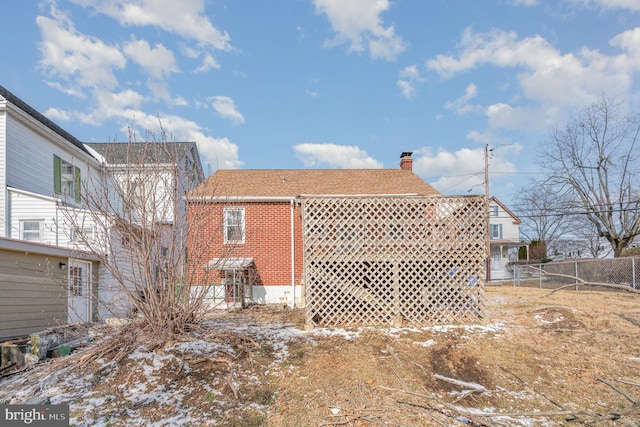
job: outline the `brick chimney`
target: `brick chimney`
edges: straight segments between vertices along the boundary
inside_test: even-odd
[[[400,157],[401,159],[400,164],[400,168],[404,170],[412,171],[412,165],[413,161],[411,155],[412,157],[412,152],[403,152]]]

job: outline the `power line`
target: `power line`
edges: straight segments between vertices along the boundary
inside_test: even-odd
[[[542,213],[538,214],[522,215],[516,215],[520,218],[528,218],[551,217],[557,217],[570,216],[581,215],[596,214],[615,213],[633,211],[640,211],[640,206],[635,208],[613,209],[609,209],[596,211],[570,212],[561,212],[544,214]]]

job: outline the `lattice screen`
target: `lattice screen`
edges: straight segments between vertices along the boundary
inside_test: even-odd
[[[380,324],[396,323],[399,319],[417,325],[451,322],[473,322],[482,319],[484,311],[484,286],[486,251],[486,205],[484,197],[396,196],[392,197],[303,197],[304,274],[306,309],[306,323],[319,325]]]

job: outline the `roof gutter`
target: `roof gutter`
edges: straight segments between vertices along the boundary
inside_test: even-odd
[[[283,202],[300,201],[301,198],[310,197],[330,198],[335,197],[354,197],[358,198],[371,197],[396,197],[421,196],[416,193],[406,193],[404,194],[303,194],[296,196],[184,196],[184,200],[191,202],[195,202],[199,201],[204,202]]]
[[[297,196],[184,196],[184,200],[188,202],[262,202],[284,202],[288,203],[299,200]]]

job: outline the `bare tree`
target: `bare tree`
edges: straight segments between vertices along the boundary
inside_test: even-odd
[[[565,218],[557,212],[558,207],[562,202],[563,196],[554,191],[552,187],[542,182],[531,180],[528,185],[520,189],[515,199],[516,203],[516,210],[519,218],[523,221],[520,230],[523,237],[529,241],[540,241],[545,243],[545,248],[551,253],[555,253],[559,241],[566,233],[568,229]],[[547,255],[547,253],[541,254],[544,259]]]
[[[586,255],[595,258],[599,258],[611,255],[612,249],[602,235],[600,235],[595,225],[584,215],[571,215],[566,217],[569,233],[572,238],[568,239],[570,243],[568,246],[571,253],[575,256],[582,256]]]
[[[550,143],[545,146],[541,163],[548,176],[546,183],[554,188],[558,194],[567,194],[571,199],[571,204],[563,207],[560,211],[584,215],[594,226],[598,234],[608,241],[612,248],[615,257],[621,256],[640,230],[640,189],[637,184],[640,172],[638,138],[640,130],[640,121],[638,116],[629,116],[623,112],[621,104],[614,99],[603,96],[562,127],[555,128],[552,133]]]
[[[99,259],[101,267],[99,304],[111,307],[117,314],[122,315],[122,303],[138,316],[146,327],[153,333],[164,337],[183,332],[199,321],[207,309],[207,296],[216,277],[203,277],[201,267],[189,263],[188,256],[199,259],[199,253],[187,254],[187,235],[206,235],[198,230],[220,226],[202,216],[196,221],[187,222],[184,195],[203,179],[202,170],[192,157],[195,153],[187,151],[194,144],[168,142],[163,134],[159,141],[150,133],[144,142],[136,142],[132,133],[128,143],[92,145],[102,159],[102,169],[99,175],[90,177],[83,184],[82,198],[86,209],[65,209],[64,216],[70,242],[76,242],[78,248],[90,251]]]

